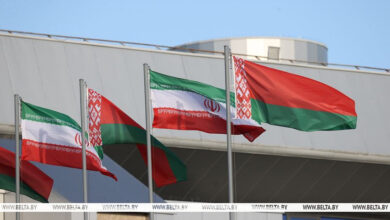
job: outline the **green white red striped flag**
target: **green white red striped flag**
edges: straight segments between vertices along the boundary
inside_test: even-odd
[[[323,83],[301,76],[257,64],[249,61],[234,57],[235,69],[235,82],[237,101],[237,116],[240,118],[251,118],[259,122],[265,122],[274,125],[293,128],[304,131],[335,130],[352,129],[356,128],[357,116],[355,109],[355,102],[350,98],[339,91]]]
[[[160,128],[182,130],[197,130],[209,133],[220,134],[226,134],[226,108],[225,99],[226,95],[225,90],[209,85],[195,81],[178,78],[151,71],[150,70],[151,93],[154,116],[153,127]],[[250,141],[254,141],[257,137],[265,131],[257,122],[251,119],[240,119],[234,118],[235,111],[234,106],[234,96],[232,92],[231,99],[232,106],[230,108],[232,115],[232,134],[238,135],[242,135]]]
[[[59,112],[44,108],[21,101],[21,110],[22,146],[22,160],[36,161],[42,163],[60,166],[82,169],[82,155],[81,128],[78,123],[68,116]],[[89,170],[98,171],[117,180],[116,176],[107,170],[103,165],[100,157],[95,149],[88,144],[87,145],[86,149],[87,169]]]
[[[21,180],[20,189],[20,193],[38,201],[47,203],[52,189],[53,184],[53,180],[47,175],[37,167],[28,161],[22,160],[20,163],[20,176]],[[0,147],[0,188],[10,191],[15,192],[16,187],[15,184],[15,153],[8,150],[4,148]]]
[[[116,144],[136,144],[139,151],[146,165],[147,164],[146,143],[146,130],[120,109],[99,93],[91,89],[88,89],[89,128],[90,143],[97,148],[101,148],[103,145]],[[152,135],[152,161],[153,179],[158,187],[184,180],[186,179],[186,167],[175,154],[155,138]]]

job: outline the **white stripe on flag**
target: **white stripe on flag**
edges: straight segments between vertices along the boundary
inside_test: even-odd
[[[77,130],[67,126],[60,125],[40,122],[29,120],[22,120],[21,124],[22,132],[22,139],[26,139],[38,142],[43,143],[58,145],[77,148],[81,149],[81,133]],[[97,156],[98,155],[94,148],[90,147],[86,149]]]
[[[226,104],[224,103],[213,101],[212,105],[209,98],[203,96],[193,92],[178,90],[160,90],[152,89],[151,94],[152,104],[153,108],[170,108],[187,111],[199,111],[208,112],[226,120]],[[235,118],[235,108],[231,106],[232,123],[238,125],[249,125],[260,126],[257,122],[251,119],[239,119]],[[217,108],[216,110],[212,111],[213,108]],[[219,105],[219,108],[214,106]],[[213,105],[213,107],[210,106]]]
[[[35,121],[27,120],[22,120],[21,126],[22,128],[22,133],[23,139],[28,139],[43,143],[46,143],[58,145],[62,145],[72,147],[81,147],[75,142],[76,135],[80,135],[79,131],[70,127],[55,124],[45,123]]]

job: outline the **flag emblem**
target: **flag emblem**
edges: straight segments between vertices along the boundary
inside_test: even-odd
[[[205,99],[204,102],[204,106],[208,109],[210,109],[210,111],[215,112],[219,112],[221,108],[219,104],[219,103],[214,100],[209,99]]]
[[[77,145],[82,146],[82,142],[81,137],[79,133],[76,133],[75,138],[75,142]]]

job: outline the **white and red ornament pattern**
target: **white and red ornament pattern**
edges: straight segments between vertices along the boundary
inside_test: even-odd
[[[101,129],[100,130],[101,125],[101,121],[102,99],[100,94],[95,91],[91,89],[88,89],[88,102],[89,124],[89,140],[91,145],[94,146],[102,146]]]
[[[244,70],[245,65],[244,60],[240,58],[234,57],[235,75],[235,88],[236,100],[235,98],[236,106],[236,118],[243,119],[250,119],[252,115],[251,110],[250,91],[247,84],[246,75],[245,68]]]

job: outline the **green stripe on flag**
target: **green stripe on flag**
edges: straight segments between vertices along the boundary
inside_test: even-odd
[[[20,184],[20,193],[29,197],[33,199],[44,203],[48,203],[48,201],[43,197],[36,192],[30,187],[21,181]],[[13,192],[15,192],[15,178],[4,174],[0,174],[0,188],[3,189]]]
[[[150,73],[150,81],[151,81],[150,85],[151,89],[162,90],[180,90],[193,92],[214,100],[219,102],[226,103],[226,94],[225,90],[195,81],[170,76],[155,72],[151,70]],[[230,95],[231,106],[235,106],[235,96],[233,92],[231,92]]]
[[[122,124],[101,124],[101,136],[103,141],[103,145],[112,144],[127,144],[131,143],[138,144],[142,144],[146,145],[146,131],[142,128],[135,127],[130,125]],[[170,167],[172,170],[177,180],[181,181],[186,179],[186,173],[185,166],[177,156],[160,142],[152,136],[151,139],[151,145],[160,149],[164,151],[168,159]]]
[[[357,122],[357,116],[349,116],[321,111],[317,111],[300,108],[296,108],[281,106],[277,105],[267,104],[259,100],[251,99],[252,111],[252,119],[260,123],[263,122],[271,124],[276,125],[293,128],[304,131],[334,130],[347,129],[355,129]]]
[[[81,127],[73,119],[66,115],[49,109],[44,108],[25,102],[21,101],[21,116],[22,120],[28,120],[51,124],[67,126],[77,130],[80,131]]]

